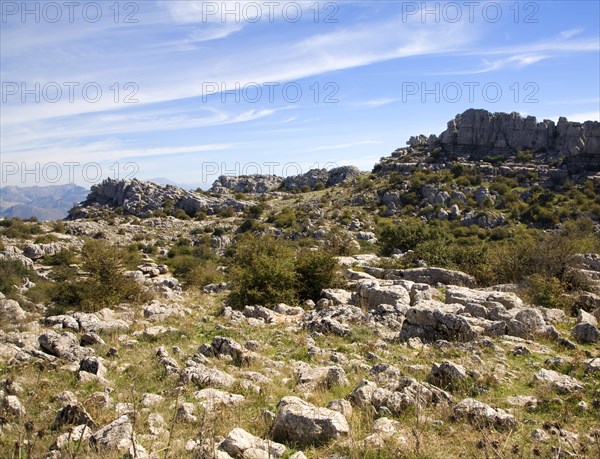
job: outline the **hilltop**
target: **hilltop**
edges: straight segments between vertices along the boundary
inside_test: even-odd
[[[62,222],[0,219],[0,450],[8,457],[295,458],[599,457],[600,451],[600,178],[600,122],[552,121],[470,109],[454,118],[439,135],[417,135],[364,173],[349,165],[290,177],[263,176],[220,177],[208,191],[188,191],[173,185],[131,180],[108,180],[96,185]]]

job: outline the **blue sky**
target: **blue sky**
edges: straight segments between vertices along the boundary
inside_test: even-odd
[[[577,121],[600,120],[600,1],[499,2],[301,1],[193,1],[81,2],[75,7],[63,2],[15,2],[2,0],[0,77],[2,81],[1,128],[2,184],[26,185],[76,182],[85,186],[108,176],[165,177],[179,183],[209,186],[218,175],[261,172],[287,176],[314,167],[353,164],[367,171],[383,156],[406,143],[410,135],[440,133],[454,116],[472,107],[526,114],[556,120],[561,115]]]

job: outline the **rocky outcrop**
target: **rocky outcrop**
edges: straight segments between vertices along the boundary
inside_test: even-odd
[[[318,184],[328,187],[338,185],[346,180],[359,175],[360,173],[359,169],[353,166],[342,166],[328,171],[325,169],[312,169],[304,174],[288,177],[284,180],[282,186],[286,191],[299,190],[306,186],[313,190]]]
[[[123,180],[107,179],[102,182],[93,186],[86,200],[69,211],[69,218],[74,219],[90,217],[103,208],[114,209],[121,208],[124,214],[146,217],[158,212],[170,212],[180,209],[189,215],[194,215],[199,211],[209,214],[214,214],[229,206],[237,211],[245,209],[247,203],[230,198],[207,196],[197,192],[189,191],[170,185],[161,185],[151,182],[136,180]]]
[[[279,187],[284,179],[285,178],[273,175],[249,175],[245,176],[220,176],[213,184],[209,191],[209,192],[218,194],[235,193],[250,193],[261,194],[270,191]]]
[[[398,149],[375,166],[374,172],[387,173],[395,172],[406,176],[421,168],[434,171],[458,165],[462,168],[474,169],[486,176],[525,174],[534,173],[550,183],[563,181],[568,178],[579,181],[600,171],[600,121],[572,122],[561,116],[557,123],[548,119],[540,122],[533,116],[522,117],[519,113],[493,113],[480,109],[469,109],[448,122],[447,129],[439,135],[412,137],[407,143],[408,147]],[[392,214],[398,203],[394,202],[391,206]]]
[[[486,155],[497,153],[512,154],[519,150],[530,150],[542,152],[553,152],[565,158],[565,163],[569,172],[574,173],[596,171],[600,170],[600,123],[591,121],[583,123],[569,121],[562,116],[557,123],[547,119],[539,123],[534,116],[521,117],[520,113],[493,113],[479,109],[469,109],[449,122],[447,129],[439,137],[439,145],[446,151],[468,156],[477,160]]]

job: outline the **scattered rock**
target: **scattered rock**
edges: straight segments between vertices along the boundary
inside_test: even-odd
[[[571,333],[574,338],[581,343],[596,343],[600,341],[600,330],[595,326],[587,322],[583,322],[576,325],[571,329]]]
[[[472,424],[476,426],[487,427],[494,427],[500,430],[511,430],[517,427],[517,421],[512,415],[501,409],[495,409],[484,403],[478,401],[468,397],[456,405],[453,410],[456,417],[466,419]]]
[[[346,400],[340,399],[336,399],[331,401],[327,404],[327,408],[331,410],[336,411],[342,414],[347,419],[351,417],[353,412],[352,406],[350,402]]]
[[[80,343],[81,346],[92,346],[97,344],[101,344],[101,345],[105,344],[104,340],[96,333],[92,332],[86,332],[81,336]]]
[[[566,394],[583,390],[584,386],[574,378],[557,372],[553,370],[542,369],[534,375],[534,380],[547,383],[552,390],[559,394]]]
[[[319,445],[349,434],[349,425],[344,415],[339,412],[324,408],[317,407],[297,397],[290,396],[282,398],[278,404],[278,412],[273,427],[273,435],[276,441],[286,441],[300,446]]]
[[[600,358],[595,358],[591,359],[587,359],[584,363],[585,372],[588,373],[595,373],[600,372]]]
[[[107,375],[107,370],[103,363],[101,359],[97,357],[84,357],[80,362],[79,370],[85,372],[91,373],[103,378]]]
[[[440,365],[432,364],[432,368],[427,380],[430,383],[445,390],[465,389],[466,384],[469,378],[465,369],[461,366],[448,361],[444,361]]]
[[[84,424],[74,427],[67,432],[60,435],[56,438],[55,445],[56,449],[61,450],[67,448],[69,444],[73,442],[77,442],[81,443],[89,440],[93,433],[90,427]]]
[[[15,325],[25,320],[27,316],[26,312],[22,309],[17,301],[9,299],[0,299],[0,313],[1,321],[0,323],[8,325]]]
[[[284,445],[272,441],[259,438],[240,428],[237,428],[232,430],[220,444],[218,448],[236,459],[248,458],[249,459],[258,459],[279,458],[283,456],[286,450]]]
[[[178,408],[175,417],[176,420],[180,422],[195,423],[199,420],[194,414],[196,408],[193,403],[183,402]]]
[[[72,333],[66,332],[59,334],[52,331],[48,331],[39,336],[38,340],[40,347],[43,351],[60,358],[72,361],[79,360],[86,356],[93,354],[93,350],[89,348],[84,348],[80,346],[76,337]]]
[[[8,395],[3,398],[2,403],[2,408],[4,412],[11,416],[21,417],[26,415],[26,410],[24,406],[18,397],[14,395]]]
[[[186,362],[186,368],[183,369],[181,373],[181,378],[184,383],[192,382],[197,386],[201,388],[209,387],[224,388],[229,388],[233,386],[236,380],[229,374],[217,369],[207,367],[203,364],[191,360]]]
[[[57,429],[65,425],[74,425],[76,426],[85,425],[89,427],[95,427],[95,423],[90,415],[83,406],[77,403],[68,403],[57,412],[53,425],[53,429]]]
[[[133,450],[142,449],[140,445],[136,444],[134,431],[133,430],[133,425],[128,415],[123,415],[100,429],[90,437],[90,444],[98,450],[116,450],[129,453]]]
[[[199,400],[199,404],[205,411],[210,412],[222,407],[227,407],[237,405],[241,403],[245,400],[244,396],[227,392],[212,388],[206,388],[194,393],[194,399]]]

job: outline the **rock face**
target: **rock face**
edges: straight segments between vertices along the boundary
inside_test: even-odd
[[[284,179],[281,177],[273,175],[248,175],[246,176],[220,176],[213,184],[209,191],[209,192],[218,194],[235,193],[256,193],[254,194],[265,193],[276,188],[281,184]]]
[[[532,115],[523,119],[519,113],[493,113],[479,109],[469,109],[449,122],[446,130],[439,137],[439,144],[444,150],[461,155],[465,155],[477,160],[486,155],[497,153],[512,153],[518,150],[529,150],[547,152],[554,152],[559,156],[564,156],[569,173],[591,172],[600,170],[600,123],[589,121],[584,123],[570,122],[562,116],[556,124],[550,120],[539,122]]]
[[[282,398],[278,405],[279,410],[273,428],[274,439],[281,441],[286,441],[303,446],[321,444],[348,434],[350,429],[347,421],[342,413],[325,408],[317,407],[297,397],[290,396]]]
[[[33,260],[36,260],[46,256],[50,256],[55,255],[67,247],[66,245],[59,243],[52,242],[54,243],[40,244],[29,244],[24,247],[23,251],[23,255]]]
[[[161,185],[151,182],[146,182],[135,179],[131,180],[121,180],[108,179],[92,187],[90,193],[85,201],[69,211],[69,219],[85,218],[92,215],[102,207],[107,207],[111,209],[122,208],[124,214],[133,215],[140,217],[147,217],[156,212],[162,212],[180,209],[189,215],[194,215],[200,211],[210,214],[217,213],[226,207],[231,207],[238,211],[246,208],[246,203],[227,197],[217,198],[206,196],[200,193],[189,191],[170,185]]]

